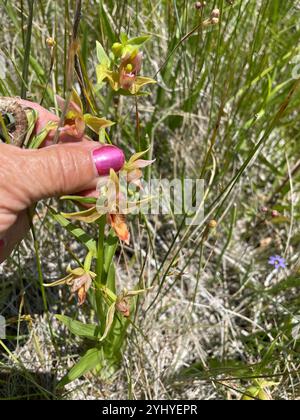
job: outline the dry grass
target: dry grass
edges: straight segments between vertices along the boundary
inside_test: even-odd
[[[178,47],[158,77],[159,85],[153,96],[139,101],[143,145],[152,145],[156,162],[153,174],[164,177],[205,177],[207,189],[206,213],[217,219],[219,226],[203,239],[203,227],[191,229],[187,242],[182,242],[187,228],[180,232],[173,247],[172,243],[180,227],[180,218],[167,216],[149,217],[146,221],[133,219],[131,225],[133,240],[131,246],[119,252],[117,278],[120,289],[136,285],[144,265],[143,281],[149,285],[154,277],[156,288],[141,301],[135,322],[141,330],[129,329],[121,367],[108,381],[101,381],[94,373],[75,381],[62,393],[55,389],[56,382],[72,365],[84,348],[83,344],[68,333],[53,317],[53,313],[65,313],[87,322],[94,320],[94,314],[88,305],[81,311],[68,302],[68,291],[63,289],[47,291],[48,312],[44,310],[40,292],[33,246],[29,237],[11,259],[0,267],[0,312],[13,322],[8,328],[9,339],[5,342],[11,354],[3,351],[0,358],[0,398],[12,398],[141,399],[239,399],[256,378],[262,377],[277,384],[269,389],[272,399],[299,399],[299,337],[294,334],[299,314],[299,175],[290,171],[299,158],[299,91],[291,100],[287,113],[273,126],[272,121],[294,83],[291,76],[299,33],[299,13],[290,0],[283,7],[279,1],[236,1],[234,7],[221,0],[208,2],[207,14],[217,4],[223,11],[222,26],[212,32],[196,33]],[[121,26],[133,35],[146,31],[155,35],[147,47],[145,71],[152,75],[160,68],[168,54],[199,20],[190,2],[178,1],[137,2],[137,9],[126,2],[106,2],[105,11],[114,31]],[[49,66],[49,55],[44,45],[45,36],[54,34],[59,41],[58,56],[49,88],[63,92],[63,67],[65,23],[58,18],[56,29],[54,23],[61,10],[42,0],[34,18],[34,58],[41,67],[31,66],[30,89],[34,98],[40,99]],[[82,258],[84,250],[49,218],[41,203],[36,222],[44,280],[49,281],[59,278],[74,255]],[[13,33],[20,20],[16,4],[8,1],[9,9],[0,2],[7,31],[0,31],[0,40],[12,75],[0,83],[0,93],[19,93],[14,89],[21,84],[16,71],[23,62],[18,50],[22,32]],[[104,45],[111,43],[103,20],[94,2],[86,2],[81,34],[83,59],[92,78],[95,60],[93,53],[95,39],[101,39]],[[123,98],[118,105],[118,125],[114,133],[114,142],[124,147],[129,155],[137,146],[134,106]],[[268,257],[274,254],[284,255],[288,262],[287,270],[274,273],[267,263]],[[266,204],[285,217],[281,219],[266,218],[260,210]],[[251,161],[234,183],[231,193],[226,196],[226,188],[247,159]],[[271,132],[255,156],[253,147],[271,127]],[[53,106],[50,93],[45,99],[45,106]],[[32,317],[22,321],[18,330],[19,314]],[[278,193],[278,188],[288,174],[288,182]],[[159,283],[161,287],[156,304],[149,308],[157,294]],[[116,109],[111,107],[107,116],[116,117]],[[103,98],[99,98],[99,108],[103,107]]]

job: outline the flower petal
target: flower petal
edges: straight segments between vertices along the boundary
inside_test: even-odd
[[[87,294],[84,286],[82,286],[77,292],[78,302],[78,306],[80,306],[84,304],[85,303]]]
[[[117,214],[110,214],[109,217],[111,226],[115,231],[120,240],[124,241],[125,243],[129,245],[130,240],[130,236],[129,231],[127,225],[125,221],[125,217],[123,215]]]
[[[72,106],[78,110],[82,115],[83,111],[83,107],[82,102],[80,97],[75,89],[73,89],[72,92],[71,96],[71,100]]]
[[[130,90],[131,93],[133,94],[137,94],[142,87],[149,84],[155,84],[157,83],[154,79],[146,77],[137,77],[134,84]]]
[[[144,168],[151,165],[151,164],[155,162],[155,159],[151,160],[147,160],[140,159],[136,160],[134,164],[136,167],[137,168]]]
[[[103,118],[99,118],[95,116],[89,114],[85,114],[84,116],[84,120],[87,126],[96,133],[99,134],[99,133],[101,129],[109,127],[115,124],[115,123],[109,120],[107,120]]]
[[[75,120],[75,125],[77,132],[77,138],[82,138],[84,136],[85,128],[85,123],[83,118],[81,117],[77,117]]]

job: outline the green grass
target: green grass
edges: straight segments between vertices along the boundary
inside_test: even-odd
[[[277,383],[268,390],[273,399],[299,399],[299,339],[291,333],[299,319],[299,216],[299,166],[300,98],[299,81],[292,78],[299,57],[300,13],[292,0],[258,0],[209,1],[202,15],[186,0],[138,1],[83,2],[83,14],[80,29],[80,60],[84,85],[94,111],[118,123],[109,131],[113,143],[122,146],[127,154],[150,147],[156,161],[151,170],[154,177],[204,178],[206,187],[205,220],[201,226],[186,226],[181,217],[164,216],[132,219],[132,245],[118,254],[118,280],[120,285],[152,284],[156,287],[145,299],[141,297],[135,321],[139,329],[129,330],[122,368],[106,385],[106,393],[102,396],[97,375],[80,380],[87,390],[81,392],[80,399],[90,395],[95,398],[240,398],[258,377]],[[82,350],[76,340],[69,334],[61,351],[62,331],[51,315],[60,311],[73,316],[78,312],[75,304],[67,304],[67,292],[47,292],[47,302],[43,302],[33,248],[29,239],[1,269],[0,311],[9,318],[32,315],[32,322],[21,321],[20,329],[11,328],[11,336],[2,349],[0,372],[0,398],[68,398],[78,394],[62,394],[55,390],[55,377],[61,377]],[[23,95],[54,109],[54,93],[64,94],[68,91],[67,76],[68,35],[71,29],[75,3],[38,1],[34,9],[31,39],[22,26],[31,21],[26,1],[22,14],[18,3],[0,0],[0,9],[3,22],[0,38],[0,51],[7,63],[6,77],[0,83],[0,95]],[[157,77],[158,84],[152,96],[138,99],[137,104],[141,125],[137,131],[135,101],[122,98],[112,104],[111,95],[92,91],[90,81],[95,82],[96,39],[108,49],[117,40],[121,29],[133,37],[145,33],[153,36],[146,46],[143,74]],[[36,229],[44,280],[59,278],[70,258],[83,256],[81,246],[74,247],[72,236],[59,229],[41,204]],[[272,276],[267,258],[275,253],[286,257],[289,269]],[[220,25],[203,29],[200,24],[216,6],[221,10]],[[280,212],[281,218],[265,217],[261,210],[263,206]],[[87,323],[94,316],[88,305],[79,316]],[[52,51],[45,45],[48,35],[55,39],[57,47]],[[215,230],[207,230],[207,222],[213,218],[219,223]],[[42,322],[51,329],[43,332],[39,326]],[[31,365],[27,353],[34,352]],[[97,234],[93,229],[90,233],[95,239]]]

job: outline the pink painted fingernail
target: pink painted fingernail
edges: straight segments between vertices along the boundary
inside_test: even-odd
[[[117,147],[111,145],[107,145],[93,151],[93,159],[96,166],[98,172],[100,176],[107,175],[110,173],[110,169],[114,169],[117,173],[122,168],[125,162],[125,157],[123,151]]]

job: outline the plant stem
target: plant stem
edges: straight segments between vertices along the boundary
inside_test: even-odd
[[[103,280],[104,264],[104,244],[105,236],[104,234],[106,221],[106,217],[105,215],[100,218],[99,223],[99,229],[98,244],[98,248],[97,269],[97,277],[98,283],[102,285],[106,283],[104,278]]]
[[[106,280],[103,275],[104,271],[104,251],[105,231],[106,217],[104,214],[99,221],[98,241],[97,258],[97,264],[96,271],[97,275],[96,280],[96,296],[97,314],[101,325],[101,329],[105,327],[105,315],[103,306],[101,286],[106,284]]]
[[[25,46],[24,59],[22,75],[22,79],[21,96],[22,99],[26,99],[28,82],[29,68],[30,57],[31,43],[32,27],[34,8],[34,0],[30,0],[32,1],[28,1],[29,9],[28,21],[27,26],[26,42]]]

